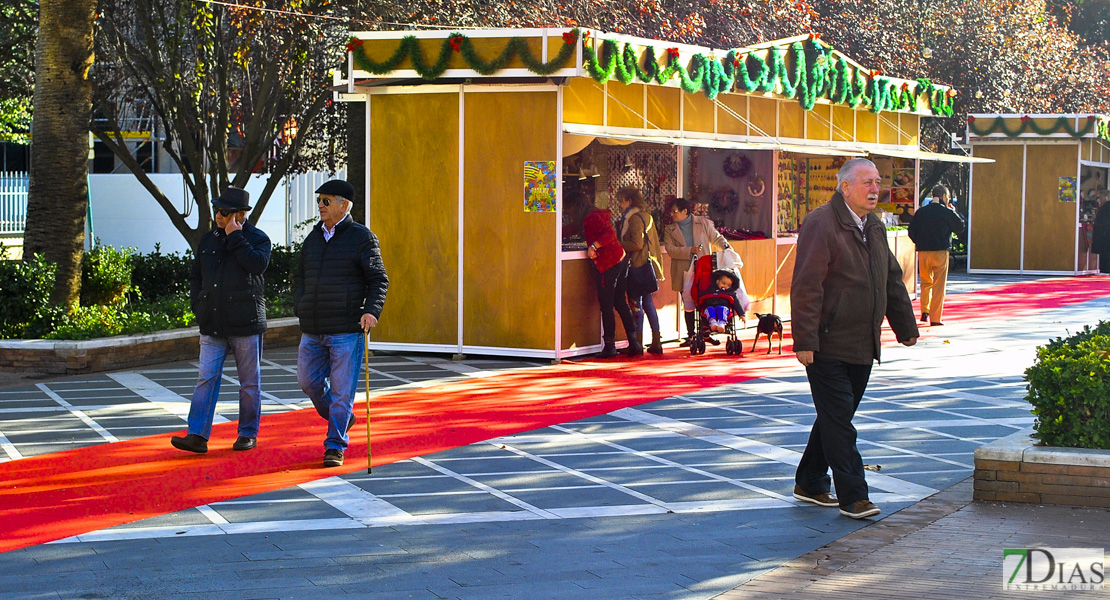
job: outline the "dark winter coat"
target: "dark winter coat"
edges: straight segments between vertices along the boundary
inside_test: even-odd
[[[190,275],[190,303],[202,334],[220,337],[258,335],[267,329],[266,317],[264,273],[270,261],[271,242],[265,233],[247,221],[240,230],[227,235],[223,229],[215,228],[201,239]]]
[[[294,310],[299,319],[302,332],[317,335],[361,332],[360,320],[363,314],[370,314],[379,319],[383,309],[389,282],[381,255],[378,239],[366,226],[355,222],[349,215],[336,224],[334,236],[327,242],[323,237],[323,222],[318,223],[308,235],[302,246],[294,284]]]
[[[951,242],[952,234],[962,235],[966,228],[964,219],[953,209],[937,200],[917,210],[908,228],[908,235],[915,244],[918,251],[947,251],[951,249]]]
[[[888,244],[885,226],[875,215],[869,213],[864,220],[864,232],[858,228],[842,195],[837,191],[830,201],[807,215],[799,232],[790,296],[793,340],[795,351],[814,351],[820,357],[852,364],[869,364],[880,358],[880,339],[882,320],[886,317],[900,342],[919,336],[910,298],[902,280],[902,271]]]

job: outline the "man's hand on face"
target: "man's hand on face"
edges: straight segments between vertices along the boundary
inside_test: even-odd
[[[232,232],[242,230],[242,225],[238,222],[237,218],[237,214],[233,214],[228,217],[227,223],[224,229],[226,234],[230,235]]]

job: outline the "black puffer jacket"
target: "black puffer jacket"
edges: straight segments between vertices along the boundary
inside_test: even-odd
[[[201,239],[190,276],[190,302],[202,334],[221,337],[257,335],[267,329],[263,274],[270,262],[271,242],[264,232],[247,222],[241,230],[228,235],[220,228],[213,229]]]
[[[361,332],[360,320],[363,314],[370,314],[380,319],[388,287],[388,279],[381,255],[377,237],[365,226],[355,222],[349,215],[336,225],[334,235],[328,242],[324,239],[322,222],[318,223],[309,234],[303,244],[295,278],[294,301],[295,313],[299,318],[302,332],[316,335]]]
[[[952,234],[963,235],[966,229],[965,221],[959,214],[949,207],[937,201],[935,201],[917,210],[908,228],[908,235],[914,243],[918,251],[950,251]]]

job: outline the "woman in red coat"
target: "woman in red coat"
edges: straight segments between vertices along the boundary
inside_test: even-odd
[[[598,274],[596,284],[602,319],[604,346],[600,355],[603,359],[617,355],[614,343],[615,337],[615,320],[613,314],[614,308],[620,317],[626,331],[632,332],[635,326],[631,312],[625,300],[628,259],[618,239],[607,210],[597,209],[584,193],[576,191],[567,193],[566,205],[584,213],[583,232],[587,246],[587,254],[593,261]],[[639,344],[637,340],[630,338],[629,343],[633,355],[642,353],[642,348],[631,347]]]

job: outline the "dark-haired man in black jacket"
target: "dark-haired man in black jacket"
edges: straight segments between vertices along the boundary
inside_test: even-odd
[[[317,202],[321,220],[308,235],[302,247],[295,277],[294,308],[300,322],[302,336],[298,352],[298,382],[328,426],[323,463],[325,467],[341,466],[349,442],[347,434],[356,421],[353,409],[364,345],[363,334],[376,326],[384,306],[388,281],[377,238],[367,227],[354,221],[349,214],[355,193],[354,187],[344,180],[332,180],[317,188]]]
[[[255,448],[260,424],[261,408],[260,367],[263,334],[267,328],[263,273],[269,264],[272,243],[265,233],[247,221],[247,212],[250,208],[248,191],[230,185],[213,203],[216,227],[201,239],[189,279],[191,306],[201,333],[200,344],[199,375],[190,406],[187,436],[170,438],[173,447],[196,453],[206,453],[223,375],[223,366],[229,351],[234,353],[239,383],[238,437],[233,446],[234,450],[244,451]]]
[[[933,190],[933,201],[922,207],[915,213],[908,229],[909,236],[916,245],[921,286],[920,301],[922,311],[921,322],[928,322],[933,326],[943,325],[942,318],[952,234],[963,234],[966,228],[964,219],[950,206],[948,188],[938,184]]]

